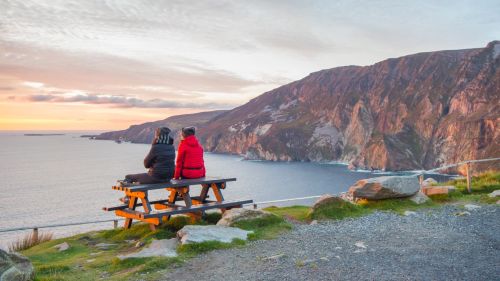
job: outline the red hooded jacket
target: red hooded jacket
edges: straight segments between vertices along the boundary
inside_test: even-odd
[[[205,169],[203,155],[203,149],[194,135],[187,137],[180,142],[177,155],[175,171],[174,178],[179,179],[180,177],[189,179],[192,178],[198,178],[205,177]]]

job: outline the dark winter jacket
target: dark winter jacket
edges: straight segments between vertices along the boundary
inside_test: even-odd
[[[203,156],[203,149],[194,135],[187,137],[179,143],[178,154],[176,162],[175,173],[174,178],[177,179],[181,177],[184,178],[198,178],[205,177],[205,168]]]
[[[148,173],[149,175],[157,178],[169,180],[173,177],[175,169],[175,149],[173,144],[161,143],[154,143],[151,148],[148,154],[144,160],[144,166],[149,169]]]

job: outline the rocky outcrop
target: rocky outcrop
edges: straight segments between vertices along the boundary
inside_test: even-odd
[[[5,281],[26,281],[34,279],[34,269],[31,261],[27,258],[17,253],[8,253],[0,249],[0,280]]]
[[[176,251],[178,244],[177,238],[173,238],[171,239],[166,239],[154,240],[146,247],[137,252],[130,253],[122,255],[116,256],[121,260],[129,258],[134,258],[157,257],[176,257],[177,253]]]
[[[165,126],[170,128],[174,137],[175,142],[179,142],[178,132],[182,127],[191,126],[199,127],[211,119],[226,111],[224,110],[217,110],[219,111],[202,112],[193,114],[189,114],[172,116],[163,120],[153,122],[149,122],[137,125],[133,125],[125,130],[108,132],[95,136],[95,139],[102,140],[116,140],[129,141],[133,143],[151,143],[154,136],[154,132],[156,128]]]
[[[209,241],[216,241],[226,243],[231,243],[234,239],[247,240],[248,233],[249,235],[253,231],[248,231],[233,227],[222,226],[212,225],[187,225],[177,232],[177,236],[179,239],[181,244],[198,243]]]
[[[237,108],[219,115],[200,128],[200,136],[207,151],[243,154],[252,159],[263,159],[275,161],[342,161],[351,163],[355,168],[391,170],[427,169],[468,159],[500,157],[500,106],[500,59],[498,52],[500,41],[493,41],[486,48],[421,53],[383,61],[370,66],[347,66],[324,70],[313,73],[303,79],[283,86],[266,93]]]
[[[351,193],[354,198],[361,198],[373,200],[408,197],[415,194],[420,190],[420,186],[417,177],[413,176],[386,176],[380,177],[360,180],[354,185],[349,188],[349,193]]]
[[[241,208],[236,208],[225,211],[221,218],[217,223],[218,226],[232,226],[234,223],[245,220],[250,220],[271,217],[275,216],[274,214],[261,210],[257,210]]]
[[[313,205],[312,209],[315,210],[329,204],[334,204],[336,205],[341,204],[345,202],[345,200],[340,197],[332,196],[334,195],[324,194],[326,195],[322,195]]]

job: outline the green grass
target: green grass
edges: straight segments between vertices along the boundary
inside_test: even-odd
[[[447,186],[452,185],[456,187],[456,191],[453,191],[446,195],[436,195],[430,196],[433,201],[439,203],[448,203],[463,204],[471,202],[489,204],[495,204],[499,199],[490,197],[487,195],[495,190],[500,189],[500,172],[488,171],[472,177],[471,193],[468,192],[467,187],[466,179],[462,179],[452,180],[444,183],[436,184],[436,186]]]
[[[317,220],[332,219],[338,220],[351,217],[358,217],[369,213],[368,209],[362,206],[345,201],[341,199],[337,199],[320,205],[316,208],[311,210],[308,214],[308,218]]]
[[[170,221],[166,222],[155,231],[151,231],[148,225],[143,223],[135,224],[129,230],[117,229],[91,232],[61,239],[53,240],[38,245],[21,252],[25,256],[29,257],[35,267],[36,280],[96,280],[100,279],[121,281],[142,279],[147,280],[156,280],[161,277],[162,273],[173,265],[181,263],[185,260],[201,253],[218,249],[225,249],[235,247],[241,247],[245,245],[245,240],[235,240],[231,243],[224,243],[213,241],[183,245],[177,248],[179,256],[174,258],[157,257],[153,258],[129,258],[121,261],[116,256],[136,251],[135,241],[141,241],[147,244],[153,239],[166,239],[174,237],[177,231],[191,222],[190,217],[180,216],[174,216]],[[258,239],[271,239],[293,227],[279,216],[273,216],[267,218],[241,222],[240,227],[255,232],[249,238],[253,240]],[[221,213],[209,213],[203,220],[195,223],[201,225],[214,224],[221,218]],[[52,247],[65,241],[71,246],[68,250],[61,252]],[[99,249],[96,245],[100,243],[115,244],[107,250]],[[133,239],[133,243],[125,241]]]
[[[165,223],[155,231],[150,231],[147,224],[134,224],[130,230],[116,229],[82,234],[66,238],[49,241],[20,252],[32,260],[36,270],[36,280],[96,280],[100,279],[121,281],[130,280],[156,280],[173,265],[181,263],[186,259],[208,251],[244,246],[245,242],[241,240],[236,240],[231,243],[223,243],[211,241],[207,242],[180,246],[178,250],[179,256],[175,258],[138,258],[119,260],[116,255],[129,253],[136,250],[133,243],[129,243],[125,240],[143,241],[146,245],[153,239],[165,239],[175,237],[175,233],[184,226],[190,223],[190,218],[183,216],[174,216],[170,221]],[[464,204],[468,202],[487,203],[495,203],[499,198],[488,198],[488,194],[495,190],[500,189],[500,172],[488,172],[473,178],[472,194],[467,193],[465,180],[453,180],[442,185],[455,185],[457,190],[446,195],[431,196],[433,201],[419,205],[407,199],[391,199],[376,201],[361,200],[356,204],[334,199],[320,206],[314,210],[308,206],[270,207],[264,209],[275,215],[263,218],[237,222],[234,226],[254,232],[249,236],[249,240],[272,239],[291,229],[293,225],[286,220],[306,222],[316,219],[340,219],[363,216],[374,211],[387,211],[401,213],[405,211],[439,206],[443,204]],[[220,218],[220,213],[210,213],[201,221],[195,224],[215,224]],[[63,242],[70,244],[70,249],[60,252],[52,247]],[[108,250],[101,250],[95,246],[99,243],[111,243],[116,244]]]
[[[243,240],[235,239],[230,243],[224,243],[217,241],[209,241],[198,243],[180,245],[177,252],[185,255],[189,257],[195,256],[198,254],[203,253],[214,250],[221,249],[225,249],[244,246],[247,243]]]
[[[150,280],[160,276],[162,271],[166,270],[173,264],[179,263],[187,256],[183,255],[175,258],[156,257],[152,258],[131,258],[123,260],[119,260],[116,256],[137,250],[134,243],[130,243],[125,240],[143,241],[146,245],[153,239],[166,239],[175,237],[175,232],[190,222],[190,218],[183,216],[174,216],[170,221],[165,223],[155,231],[150,231],[148,224],[134,224],[129,230],[115,229],[87,233],[43,243],[21,252],[25,256],[29,257],[35,266],[36,280],[96,280],[100,279],[111,280],[135,280],[139,279]],[[65,242],[71,246],[68,250],[60,252],[52,246]],[[210,214],[205,221],[196,222],[198,224],[208,224],[217,218],[221,214]],[[100,243],[116,244],[107,250],[102,250],[95,246]]]
[[[431,201],[421,204],[420,205],[406,198],[400,198],[398,199],[390,199],[373,201],[365,200],[359,200],[358,204],[371,211],[376,211],[374,210],[383,211],[390,211],[395,212],[401,214],[408,210],[415,210],[421,208],[426,208],[438,206]]]
[[[295,206],[279,207],[273,206],[265,208],[264,209],[264,210],[272,213],[279,216],[293,219],[294,220],[302,221],[306,221],[310,218],[308,218],[308,214],[310,210],[310,207],[306,206],[294,205]]]
[[[233,226],[246,230],[254,231],[248,236],[249,240],[272,239],[276,238],[279,235],[291,229],[292,229],[292,225],[279,216],[274,215],[261,218],[255,219],[236,222]]]

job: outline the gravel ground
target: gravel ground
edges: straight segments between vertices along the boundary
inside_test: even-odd
[[[384,212],[378,212],[361,218],[338,221],[321,222],[315,225],[295,225],[294,229],[274,240],[252,242],[245,248],[213,251],[190,260],[183,265],[170,271],[162,280],[349,280],[500,280],[500,208],[496,206],[484,206],[478,210],[470,211],[471,215],[457,216],[456,213],[464,211],[461,207],[446,206],[438,209],[423,210],[409,216],[405,216]]]

